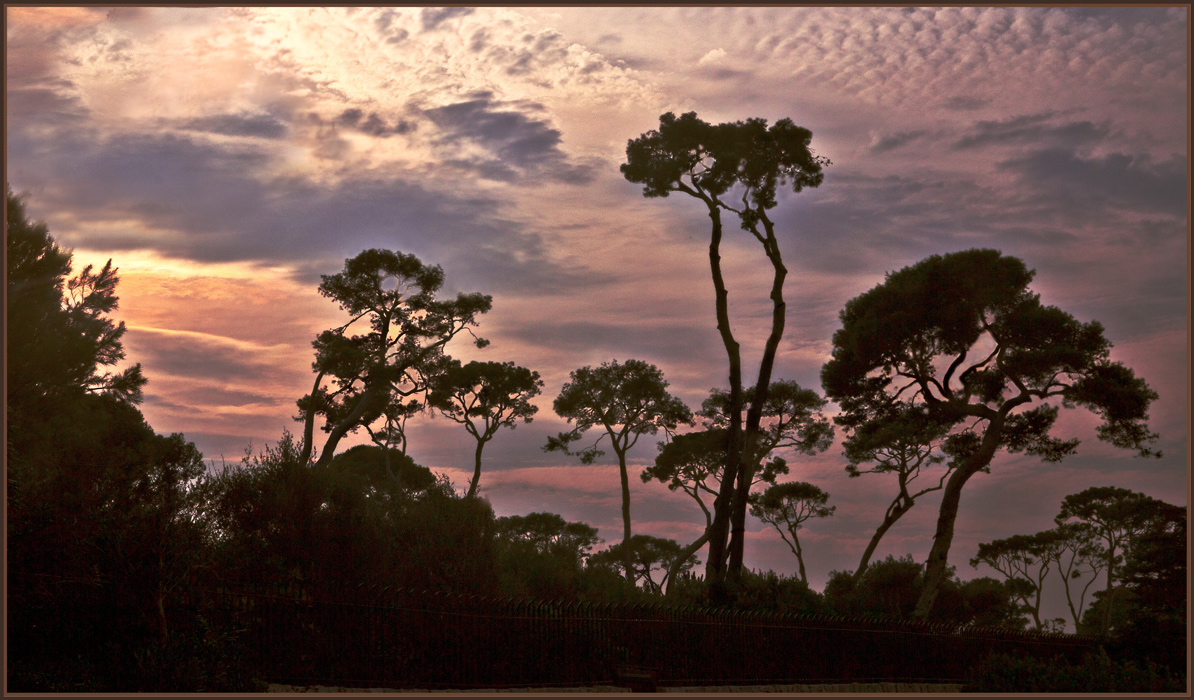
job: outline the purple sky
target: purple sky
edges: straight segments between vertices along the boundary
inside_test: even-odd
[[[1188,503],[1188,429],[1187,8],[699,8],[7,9],[7,180],[81,264],[112,258],[122,273],[120,318],[129,325],[125,346],[150,379],[142,411],[158,432],[184,432],[211,459],[230,461],[296,427],[294,400],[310,390],[311,339],[342,320],[336,308],[317,294],[318,275],[339,272],[345,259],[370,246],[402,250],[445,268],[448,291],[480,291],[494,296],[480,329],[490,348],[455,348],[461,359],[511,360],[538,371],[547,383],[535,422],[500,434],[487,448],[482,490],[500,516],[544,509],[598,526],[608,542],[620,539],[618,480],[612,454],[592,468],[539,447],[565,425],[550,408],[572,369],[612,359],[640,358],[660,366],[676,394],[694,407],[726,377],[726,359],[714,325],[707,220],[698,203],[682,197],[648,200],[619,174],[627,140],[657,126],[660,113],[694,111],[706,121],[788,117],[813,131],[813,149],[834,161],[819,189],[784,196],[774,213],[788,274],[788,320],[775,374],[815,389],[845,302],[927,255],[988,246],[1019,257],[1038,272],[1033,287],[1047,303],[1104,324],[1114,352],[1161,393],[1151,413],[1165,459],[1144,461],[1096,441],[1089,414],[1066,415],[1059,432],[1084,439],[1078,454],[1057,466],[1005,454],[966,487],[951,558],[963,578],[994,573],[968,567],[979,542],[1047,529],[1064,496],[1098,484],[1126,487],[1179,505]],[[810,581],[819,590],[833,569],[853,569],[895,487],[881,475],[847,479],[839,442],[821,457],[792,459],[792,476],[828,490],[837,515],[801,531]],[[723,250],[735,334],[743,343],[747,377],[753,376],[768,328],[770,268],[754,240],[735,230]],[[632,451],[632,513],[637,532],[691,541],[704,518],[691,500],[634,478],[656,455],[653,444]],[[461,427],[440,417],[411,427],[411,456],[465,486],[474,443]],[[927,556],[938,500],[928,496],[888,534],[877,554]],[[751,519],[747,564],[791,573],[796,561],[774,531]],[[1063,615],[1054,579],[1048,616]]]

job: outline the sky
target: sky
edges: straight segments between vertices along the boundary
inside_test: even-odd
[[[817,390],[844,303],[928,255],[988,246],[1026,261],[1043,302],[1104,325],[1113,353],[1159,392],[1149,421],[1165,457],[1145,461],[1094,439],[1095,418],[1079,410],[1064,414],[1057,433],[1083,439],[1077,454],[1058,465],[1006,453],[965,487],[950,561],[964,579],[995,572],[968,566],[980,542],[1051,528],[1063,497],[1092,486],[1117,485],[1177,504],[1187,504],[1189,451],[1188,8],[985,8],[647,7],[533,8],[7,8],[6,180],[81,265],[111,259],[121,272],[119,318],[128,325],[125,348],[149,378],[142,411],[158,433],[182,432],[211,460],[231,464],[298,426],[294,401],[311,390],[314,336],[346,319],[316,288],[364,248],[397,249],[445,269],[445,293],[482,292],[494,298],[478,329],[490,347],[450,346],[460,359],[512,361],[539,372],[546,384],[534,422],[501,432],[486,448],[481,490],[499,516],[545,510],[595,525],[610,544],[622,537],[617,469],[612,450],[594,466],[540,448],[567,425],[550,407],[573,369],[612,360],[642,359],[661,368],[674,394],[696,409],[711,388],[727,386],[727,360],[715,326],[708,262],[708,220],[700,203],[682,196],[648,200],[619,173],[627,141],[659,125],[660,114],[695,111],[706,122],[789,118],[813,132],[812,149],[832,161],[819,188],[781,195],[773,215],[786,268],[787,325],[773,375]],[[852,570],[895,492],[895,482],[877,474],[848,479],[839,437],[817,457],[790,456],[791,478],[828,490],[835,514],[800,530],[811,585],[819,591],[832,570]],[[769,328],[771,269],[756,241],[730,226],[722,250],[733,324],[750,384]],[[699,535],[704,517],[688,497],[636,478],[657,450],[643,441],[630,453],[634,531],[688,542]],[[428,415],[410,426],[410,456],[465,487],[475,444],[458,424]],[[889,532],[875,555],[927,557],[939,500],[929,495]],[[790,574],[796,561],[774,530],[750,518],[745,563]],[[1045,610],[1051,618],[1064,614],[1056,578]]]

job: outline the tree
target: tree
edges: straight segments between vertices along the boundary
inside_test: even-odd
[[[816,392],[802,387],[796,381],[780,379],[770,382],[761,410],[758,431],[750,453],[744,453],[742,459],[751,466],[752,474],[767,469],[763,461],[776,450],[788,449],[810,457],[826,450],[832,445],[834,430],[832,422],[822,414],[827,401]],[[713,388],[697,414],[705,419],[706,427],[728,431],[730,403],[729,392]],[[746,392],[744,411],[748,414],[757,392],[753,385]],[[774,484],[773,475],[765,480]]]
[[[807,579],[798,532],[803,523],[813,518],[823,518],[831,516],[835,512],[836,506],[826,506],[829,495],[817,486],[804,482],[788,482],[771,486],[766,492],[752,500],[751,514],[776,528],[796,557],[799,565],[800,580],[807,584]]]
[[[868,473],[897,475],[898,492],[885,511],[884,518],[865,549],[854,575],[858,577],[862,575],[882,538],[893,525],[915,505],[916,499],[942,489],[955,464],[951,461],[935,483],[927,485],[914,492],[911,485],[921,474],[922,468],[938,465],[947,459],[940,449],[944,435],[942,427],[918,410],[900,414],[887,414],[881,422],[874,414],[853,428],[844,444],[844,454],[848,461],[846,471],[852,479]],[[860,470],[860,465],[872,462],[874,466]],[[869,410],[884,410],[880,406]]]
[[[594,555],[591,559],[591,564],[596,567],[621,567],[628,581],[642,583],[648,592],[662,596],[665,586],[672,580],[671,573],[676,562],[683,554],[683,549],[674,540],[654,537],[640,534],[618,543]],[[680,574],[686,572],[699,562],[689,557],[682,560],[679,569]],[[653,576],[657,571],[664,574],[658,582]]]
[[[536,512],[523,516],[505,516],[497,520],[497,535],[508,540],[526,543],[541,554],[564,557],[579,566],[589,557],[592,547],[601,542],[597,529],[585,523],[567,521],[557,514],[545,512]]]
[[[976,568],[981,564],[986,564],[1004,576],[1014,597],[1020,601],[1023,610],[1030,614],[1038,630],[1043,628],[1039,614],[1043,590],[1043,582],[1057,560],[1060,549],[1056,531],[1046,531],[1031,535],[1019,535],[980,544],[976,556],[970,560],[971,566]]]
[[[1106,575],[1106,595],[1100,632],[1106,634],[1110,628],[1116,595],[1116,586],[1120,580],[1115,567],[1124,560],[1124,554],[1129,552],[1136,538],[1146,530],[1158,512],[1163,510],[1164,503],[1140,493],[1117,487],[1091,487],[1079,493],[1066,496],[1056,520],[1059,524],[1069,521],[1078,521],[1086,524],[1096,536],[1102,540]]]
[[[685,404],[665,391],[668,384],[658,368],[643,361],[631,359],[622,364],[615,360],[594,368],[588,366],[572,371],[570,382],[565,385],[553,403],[554,412],[574,425],[573,429],[549,438],[543,451],[558,451],[579,456],[583,464],[591,464],[604,453],[596,447],[606,435],[618,458],[621,480],[624,541],[629,541],[631,534],[630,498],[626,455],[642,435],[656,435],[660,429],[671,435],[679,425],[692,423],[692,414]],[[589,447],[573,452],[570,446],[592,427],[602,427],[605,432]],[[626,560],[624,570],[628,579],[632,579],[631,562]]]
[[[51,410],[40,403],[69,398],[82,393],[103,393],[132,404],[140,403],[145,382],[139,363],[118,372],[102,372],[102,368],[117,365],[125,356],[122,341],[126,328],[124,322],[114,323],[107,315],[117,309],[117,270],[109,259],[98,273],[89,265],[68,280],[72,265],[72,253],[59,247],[44,224],[27,220],[23,199],[6,190],[7,351],[6,391],[10,439],[21,431],[30,429],[26,422]]]
[[[1021,261],[992,250],[977,249],[929,258],[887,276],[886,282],[848,302],[841,314],[842,327],[833,336],[833,357],[821,370],[826,394],[842,406],[842,424],[855,429],[875,416],[872,407],[890,405],[894,416],[918,409],[949,430],[944,447],[958,462],[945,487],[917,614],[927,616],[943,579],[963,487],[973,475],[987,468],[998,451],[1023,452],[1053,463],[1074,452],[1079,441],[1054,438],[1050,433],[1061,407],[1083,406],[1103,418],[1097,437],[1119,447],[1136,450],[1142,457],[1156,454],[1148,446],[1158,437],[1147,429],[1148,407],[1157,395],[1127,367],[1108,358],[1111,345],[1098,322],[1081,323],[1056,307],[1046,306],[1027,288],[1034,275]],[[968,362],[969,354],[978,352],[978,359]],[[880,422],[890,413],[879,412]]]
[[[790,472],[785,459],[778,457],[767,459],[777,449],[789,449],[805,456],[825,451],[833,442],[833,425],[822,413],[826,401],[813,391],[805,389],[792,380],[778,380],[771,383],[761,414],[759,433],[752,452],[743,459],[751,465],[751,487],[761,482],[774,485],[778,476]],[[729,418],[729,392],[714,388],[697,413],[705,419],[706,431],[676,437],[671,443],[662,446],[654,467],[649,468],[641,475],[644,482],[654,478],[668,485],[669,490],[682,489],[696,500],[706,519],[706,527],[702,535],[685,549],[688,555],[694,554],[709,541],[713,517],[700,495],[703,492],[716,498],[718,493],[707,482],[721,483],[727,450]],[[752,386],[745,394],[753,399],[756,389]]]
[[[708,542],[713,517],[701,494],[716,498],[715,484],[720,483],[725,462],[727,431],[723,428],[710,428],[706,430],[675,436],[669,443],[659,445],[660,452],[654,465],[644,470],[640,475],[644,484],[654,479],[666,484],[670,491],[682,490],[695,500],[705,517],[705,528],[701,535],[685,548],[686,558],[677,560],[677,566],[698,551]],[[777,476],[790,472],[785,459],[777,457],[768,461],[756,472],[752,485],[759,483],[775,484]],[[678,571],[669,572],[670,580],[675,580]]]
[[[1148,528],[1138,536],[1121,570],[1124,590],[1135,599],[1134,609],[1126,624],[1118,630],[1120,643],[1131,657],[1149,660],[1164,664],[1177,676],[1184,679],[1187,666],[1188,585],[1187,570],[1188,546],[1188,525],[1187,508],[1165,504],[1159,507]]]
[[[529,596],[541,599],[553,599],[579,597],[584,586],[582,580],[585,565],[594,546],[601,541],[597,529],[580,522],[568,522],[555,513],[537,512],[523,516],[519,515],[497,518],[497,538],[499,545],[500,574],[503,581],[503,589],[507,595]]]
[[[480,480],[483,448],[501,427],[515,428],[519,419],[530,424],[538,408],[529,401],[539,394],[544,384],[537,373],[509,362],[471,362],[463,366],[457,361],[453,361],[446,370],[436,376],[428,394],[428,404],[453,421],[463,424],[476,441],[474,473],[467,496],[475,496]]]
[[[327,419],[324,429],[328,434],[317,463],[321,466],[328,464],[340,439],[362,426],[369,426],[384,416],[391,431],[403,412],[401,403],[427,390],[430,377],[445,360],[444,346],[463,331],[471,334],[479,316],[491,309],[491,297],[480,294],[459,294],[452,301],[435,298],[444,281],[442,267],[425,265],[413,255],[371,248],[346,261],[342,273],[322,276],[319,292],[335,302],[352,318],[342,326],[323,332],[313,343],[317,355],[312,367],[317,374],[311,393],[299,400],[300,419],[304,420],[303,452],[299,463],[305,463],[312,453],[314,417],[321,414]],[[370,329],[364,334],[347,336],[348,327],[364,319]],[[325,377],[333,380],[330,388],[323,387]],[[488,343],[474,336],[478,348]],[[386,437],[382,445],[388,448],[391,440]]]
[[[387,456],[382,448],[375,445],[358,445],[336,455],[328,465],[329,469],[357,476],[366,484],[367,493],[391,495],[398,491],[411,492],[424,491],[436,485],[436,477],[427,467],[417,464],[410,456],[391,448]],[[398,472],[394,472],[392,466],[396,461],[399,466]]]
[[[627,143],[627,161],[620,168],[626,180],[643,185],[644,197],[666,197],[677,191],[704,202],[711,222],[709,257],[714,289],[717,326],[729,360],[728,431],[726,460],[722,482],[715,502],[706,575],[711,582],[722,582],[727,571],[736,576],[741,572],[746,508],[752,477],[749,465],[743,466],[742,456],[752,452],[770,382],[775,355],[784,330],[786,306],[781,292],[787,273],[768,211],[776,206],[776,188],[788,184],[794,192],[821,185],[826,159],[810,152],[811,132],[784,118],[769,128],[763,119],[709,125],[691,112],[677,118],[670,112],[660,116],[660,126]],[[744,426],[740,415],[744,403],[740,346],[730,327],[727,290],[720,265],[723,210],[737,214],[742,229],[759,241],[773,269],[771,331],[767,338],[750,407]],[[737,208],[721,198],[736,197],[740,202]],[[728,544],[729,564],[724,566]]]
[[[1069,609],[1076,629],[1080,626],[1087,593],[1105,566],[1105,554],[1092,528],[1084,523],[1075,522],[1061,524],[1053,530],[1053,546],[1043,551],[1042,556],[1048,557],[1057,567],[1058,573],[1062,580]],[[1076,605],[1074,601],[1076,581],[1086,579],[1077,595]]]

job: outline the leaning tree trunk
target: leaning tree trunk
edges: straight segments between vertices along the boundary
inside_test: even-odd
[[[673,589],[672,583],[678,575],[679,571],[686,562],[710,540],[710,528],[708,525],[705,532],[696,540],[681,552],[668,570],[666,578],[668,583],[667,588],[667,594],[670,595]]]
[[[940,586],[946,577],[948,553],[954,533],[954,527],[960,502],[961,491],[970,477],[989,465],[1000,443],[1003,424],[1005,419],[1002,413],[991,419],[978,450],[951,476],[945,487],[932,547],[926,564],[924,588],[913,613],[914,617],[927,618],[935,602]]]
[[[896,500],[889,508],[882,523],[877,529],[864,552],[853,577],[856,582],[860,579],[876,549],[878,544],[889,529],[906,513],[911,509],[911,505],[903,506],[902,497]]]
[[[325,442],[318,460],[315,466],[323,467],[330,463],[338,443],[351,429],[355,427],[374,398],[375,388],[369,387],[362,394],[351,412],[334,426]],[[313,421],[313,416],[309,419]]]
[[[713,520],[707,531],[709,545],[708,560],[706,564],[706,582],[712,585],[722,584],[725,576],[725,562],[735,481],[741,467],[742,449],[742,423],[741,419],[742,395],[741,361],[740,348],[731,331],[728,313],[728,295],[721,269],[719,248],[722,237],[722,225],[719,208],[713,202],[706,200],[712,225],[711,241],[709,249],[710,268],[714,284],[717,327],[726,350],[729,362],[728,433],[725,464],[718,494],[714,502]]]
[[[471,498],[476,494],[478,487],[481,474],[482,456],[483,449],[485,444],[485,440],[478,440],[475,452],[475,466],[474,473],[467,496]]]
[[[759,219],[764,224],[766,235],[763,239],[764,250],[773,267],[774,273],[770,297],[773,303],[772,327],[765,346],[755,390],[747,416],[743,454],[753,454],[753,443],[758,434],[763,409],[769,389],[769,384],[779,343],[784,332],[786,316],[786,305],[783,298],[783,287],[787,274],[774,233],[774,226],[760,205],[758,212]],[[733,528],[730,545],[729,575],[736,578],[741,574],[744,550],[745,521],[750,490],[753,480],[753,460],[743,460],[739,471],[733,503],[732,522]]]

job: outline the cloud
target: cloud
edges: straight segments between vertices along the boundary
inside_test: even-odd
[[[272,115],[266,114],[221,114],[188,120],[179,126],[183,129],[232,136],[242,136],[272,139],[282,139],[287,133],[287,126]]]
[[[456,18],[467,16],[474,12],[474,8],[458,7],[445,7],[443,8],[425,8],[421,10],[420,17],[424,31],[429,31],[437,29],[447,21]]]
[[[1144,213],[1162,214],[1176,218],[1184,218],[1186,213],[1187,166],[1185,158],[1174,157],[1158,163],[1148,156],[1119,153],[1084,158],[1071,151],[1058,148],[1045,148],[999,162],[1000,169],[1017,175],[1023,185],[1040,199],[1076,212],[1084,211],[1096,217],[1102,209],[1123,209]]]
[[[927,132],[923,130],[918,130],[914,131],[903,131],[880,135],[878,134],[873,135],[870,150],[873,153],[882,153],[897,149],[911,142],[915,141],[924,137]]]
[[[953,149],[961,150],[992,146],[1031,144],[1037,148],[1046,144],[1061,148],[1073,149],[1107,140],[1114,133],[1109,123],[1096,124],[1089,121],[1071,122],[1060,124],[1047,123],[1053,115],[1047,114],[1026,115],[1000,121],[981,121],[966,135],[954,142]]]
[[[717,48],[710,51],[700,58],[698,62],[699,65],[706,65],[718,63],[725,58],[727,54],[724,49]]]
[[[543,106],[535,103],[499,101],[490,91],[473,94],[469,100],[423,110],[423,114],[446,133],[440,139],[441,143],[457,145],[468,143],[480,146],[497,158],[456,159],[448,162],[458,167],[472,169],[486,179],[516,181],[519,172],[532,175],[542,174],[573,184],[584,184],[591,179],[590,167],[571,164],[561,149],[562,138],[559,130],[551,126],[548,121],[533,115],[544,113]]]
[[[259,379],[271,368],[271,356],[279,349],[230,338],[195,332],[133,326],[129,328],[128,336],[137,349],[137,353],[147,365],[169,374],[225,381]]]

